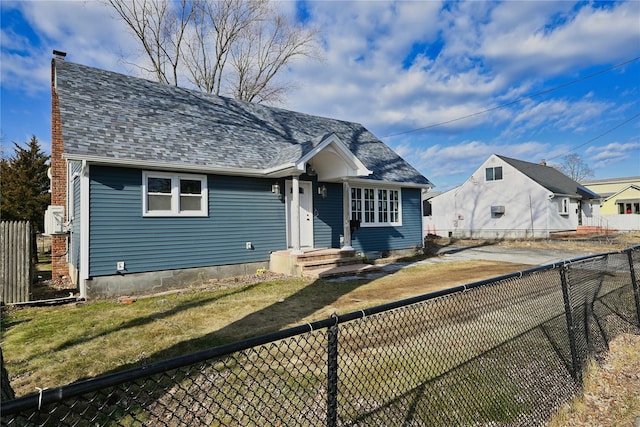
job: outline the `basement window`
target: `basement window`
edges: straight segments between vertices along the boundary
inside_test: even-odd
[[[208,212],[207,181],[206,175],[175,174],[145,171],[143,175],[143,216],[147,217],[168,216],[192,217],[199,216],[207,216]]]

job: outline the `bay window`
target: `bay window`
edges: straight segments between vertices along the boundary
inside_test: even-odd
[[[361,226],[396,226],[401,225],[401,202],[399,189],[358,187],[352,187],[350,195],[351,219],[360,221]]]

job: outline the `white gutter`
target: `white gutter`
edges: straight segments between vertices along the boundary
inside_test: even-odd
[[[236,176],[256,177],[265,178],[275,178],[288,177],[293,175],[297,175],[301,172],[295,163],[287,163],[272,168],[264,169],[254,169],[227,167],[216,167],[201,165],[191,165],[179,163],[169,163],[149,161],[143,161],[132,159],[126,159],[106,158],[98,156],[90,156],[64,153],[62,157],[68,160],[82,161],[84,164],[89,163],[97,165],[122,166],[161,170],[166,170],[187,171]],[[408,182],[400,182],[347,177],[351,183],[366,184],[376,184],[390,186],[398,186],[412,188],[433,188],[433,184],[420,184]]]
[[[196,165],[177,163],[170,163],[150,161],[144,161],[133,159],[126,159],[106,158],[98,156],[93,156],[69,154],[64,154],[62,157],[68,160],[82,161],[97,165],[122,166],[162,170],[191,171],[195,171],[213,174],[258,177],[272,176],[278,173],[282,173],[282,176],[290,176],[286,172],[295,170],[295,165],[291,163],[268,169],[254,169],[227,167],[214,167],[203,165]]]
[[[391,181],[377,180],[358,178],[349,178],[349,184],[369,184],[367,185],[375,184],[391,187],[396,187],[428,189],[436,187],[432,184],[422,184],[407,182],[399,182]]]

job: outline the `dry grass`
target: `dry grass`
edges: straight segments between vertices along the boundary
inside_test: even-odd
[[[584,378],[584,388],[583,395],[577,397],[557,414],[547,426],[552,427],[613,426],[631,426],[640,424],[640,336],[624,334],[617,337],[610,342],[610,351],[602,366],[592,362]]]
[[[36,387],[56,387],[81,379],[165,359],[174,356],[324,318],[335,312],[345,313],[376,305],[529,268],[531,266],[483,261],[474,261],[414,266],[374,281],[360,280],[335,282],[269,278],[265,281],[247,282],[243,280],[215,283],[205,289],[190,289],[176,294],[139,299],[133,305],[123,305],[111,300],[70,306],[11,309],[2,315],[2,346],[12,384],[18,396],[33,393]],[[612,354],[619,353],[622,359],[609,359],[593,380],[587,377],[584,398],[562,412],[552,426],[631,425],[638,414],[638,380],[640,349],[637,340],[627,351],[612,342]],[[626,236],[627,240],[615,247],[607,243],[589,246],[589,250],[604,252],[625,248],[640,243],[640,234]],[[533,247],[573,248],[584,249],[584,243],[522,241],[512,244]],[[603,385],[621,376],[627,387]]]
[[[255,283],[233,282],[217,283],[209,289],[193,289],[174,294],[141,299],[130,305],[121,304],[116,301],[102,301],[83,304],[51,307],[11,308],[3,313],[2,322],[3,333],[2,346],[6,365],[17,396],[33,393],[37,387],[57,387],[85,378],[153,362],[234,341],[325,318],[334,312],[345,313],[400,299],[520,270],[527,266],[499,262],[473,261],[418,266],[372,281],[357,280],[345,282],[306,281],[301,279],[278,279]]]

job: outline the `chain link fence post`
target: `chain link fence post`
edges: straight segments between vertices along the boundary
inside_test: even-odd
[[[638,326],[640,326],[640,294],[638,282],[636,276],[632,252],[630,249],[627,253],[630,268],[631,280],[634,296]]]
[[[336,324],[328,328],[328,344],[327,395],[327,427],[337,427],[338,393],[338,337],[337,316],[336,318]]]
[[[574,379],[579,382],[581,381],[581,371],[579,366],[577,350],[576,344],[574,316],[570,298],[569,287],[567,276],[567,268],[565,264],[560,267],[560,275],[565,309],[565,313],[572,363],[572,370],[571,374]]]

